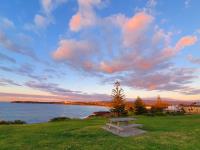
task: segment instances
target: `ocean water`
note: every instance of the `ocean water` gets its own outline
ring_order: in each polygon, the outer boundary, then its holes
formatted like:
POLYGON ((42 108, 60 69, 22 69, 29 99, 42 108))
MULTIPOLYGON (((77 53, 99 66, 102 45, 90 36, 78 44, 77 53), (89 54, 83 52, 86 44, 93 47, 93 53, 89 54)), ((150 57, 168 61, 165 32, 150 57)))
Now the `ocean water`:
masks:
POLYGON ((109 108, 98 106, 90 106, 70 105, 50 104, 40 104, 20 103, 16 103, 0 102, 0 120, 5 120, 9 121, 14 120, 22 120, 27 122, 28 123, 35 123, 46 122, 55 117, 60 117, 79 118, 84 118, 90 115, 94 112, 99 111, 107 111, 108 109, 109 108))

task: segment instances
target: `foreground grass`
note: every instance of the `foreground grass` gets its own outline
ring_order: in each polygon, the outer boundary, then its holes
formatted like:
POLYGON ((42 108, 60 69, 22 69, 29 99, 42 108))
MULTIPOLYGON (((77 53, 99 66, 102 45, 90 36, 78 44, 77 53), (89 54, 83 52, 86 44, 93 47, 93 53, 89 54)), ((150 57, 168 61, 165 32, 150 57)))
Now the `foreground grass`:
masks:
POLYGON ((12 125, 8 126, 4 125, 0 126, 0 150, 130 150, 196 150, 200 150, 200 115, 194 115, 190 116, 179 116, 157 117, 149 117, 139 116, 136 122, 144 124, 144 129, 148 132, 142 136, 122 138, 114 135, 105 131, 101 128, 106 122, 106 118, 94 118, 86 120, 69 120, 61 122, 44 123, 40 124, 24 125, 12 125))

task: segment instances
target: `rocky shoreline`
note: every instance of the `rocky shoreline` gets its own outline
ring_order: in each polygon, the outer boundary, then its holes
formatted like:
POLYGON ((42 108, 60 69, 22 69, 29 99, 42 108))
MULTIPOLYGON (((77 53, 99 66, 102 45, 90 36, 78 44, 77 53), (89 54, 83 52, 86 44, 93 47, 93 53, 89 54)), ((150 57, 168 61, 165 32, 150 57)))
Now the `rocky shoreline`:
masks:
POLYGON ((87 117, 85 118, 87 119, 93 117, 101 117, 99 116, 104 117, 109 117, 113 114, 109 111, 97 111, 99 112, 95 112, 87 117))

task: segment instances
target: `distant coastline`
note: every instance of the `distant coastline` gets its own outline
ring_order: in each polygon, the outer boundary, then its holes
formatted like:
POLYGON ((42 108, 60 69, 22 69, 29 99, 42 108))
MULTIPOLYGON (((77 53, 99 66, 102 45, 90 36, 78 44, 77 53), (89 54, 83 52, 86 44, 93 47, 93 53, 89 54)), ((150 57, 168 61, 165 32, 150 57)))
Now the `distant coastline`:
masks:
MULTIPOLYGON (((86 102, 82 101, 69 101, 71 100, 63 101, 52 102, 46 101, 20 101, 16 100, 18 101, 11 101, 11 103, 21 103, 38 104, 53 104, 70 105, 76 105, 93 106, 97 106, 110 107, 112 106, 111 101, 84 101, 86 102)), ((184 101, 168 100, 162 100, 167 103, 169 104, 167 105, 187 104, 186 105, 193 103, 191 102, 193 101, 184 101)), ((155 102, 155 100, 144 100, 145 104, 150 106, 154 104, 155 102)), ((133 103, 133 101, 127 101, 127 103, 133 103)))
POLYGON ((34 104, 54 104, 69 105, 81 105, 94 106, 98 106, 111 107, 111 102, 109 101, 100 101, 90 102, 74 101, 68 101, 52 102, 36 101, 11 101, 11 103, 27 103, 31 104, 29 103, 34 104))

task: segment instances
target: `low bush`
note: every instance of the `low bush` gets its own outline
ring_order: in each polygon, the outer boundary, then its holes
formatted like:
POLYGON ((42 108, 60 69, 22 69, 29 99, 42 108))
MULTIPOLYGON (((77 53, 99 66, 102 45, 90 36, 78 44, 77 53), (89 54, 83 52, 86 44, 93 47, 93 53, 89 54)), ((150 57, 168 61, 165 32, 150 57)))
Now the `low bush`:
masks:
POLYGON ((21 120, 7 121, 2 120, 1 122, 0 120, 0 125, 8 125, 21 124, 26 124, 26 122, 21 120))
POLYGON ((70 118, 66 117, 56 117, 49 120, 49 122, 63 121, 70 120, 70 118))

